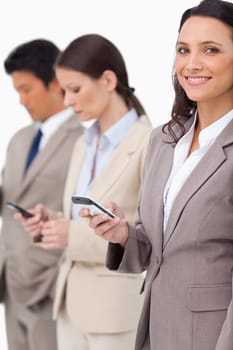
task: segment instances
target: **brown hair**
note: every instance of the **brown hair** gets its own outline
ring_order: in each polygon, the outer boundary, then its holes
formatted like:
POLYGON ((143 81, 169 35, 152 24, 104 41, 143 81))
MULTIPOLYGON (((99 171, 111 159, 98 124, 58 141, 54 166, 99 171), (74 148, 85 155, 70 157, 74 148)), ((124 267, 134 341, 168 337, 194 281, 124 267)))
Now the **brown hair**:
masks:
POLYGON ((129 86, 128 75, 123 57, 115 45, 107 39, 100 35, 96 34, 88 34, 79 37, 72 41, 58 57, 55 67, 68 68, 85 74, 94 79, 98 79, 105 70, 112 70, 116 75, 118 80, 116 90, 123 98, 129 108, 135 108, 139 116, 146 113, 142 105, 134 93, 134 89, 129 86))
MULTIPOLYGON (((175 97, 171 113, 171 120, 163 126, 163 132, 171 135, 175 143, 184 135, 185 131, 183 121, 184 120, 191 117, 195 113, 197 106, 196 102, 189 99, 181 86, 178 81, 176 73, 174 71, 173 76, 173 84, 175 92, 175 97), (175 133, 173 128, 178 126, 180 130, 179 138, 178 139, 175 133)), ((193 16, 203 16, 215 18, 227 25, 232 31, 232 41, 233 39, 233 3, 225 1, 217 0, 203 0, 196 6, 185 11, 182 16, 179 27, 179 33, 186 20, 193 16)))

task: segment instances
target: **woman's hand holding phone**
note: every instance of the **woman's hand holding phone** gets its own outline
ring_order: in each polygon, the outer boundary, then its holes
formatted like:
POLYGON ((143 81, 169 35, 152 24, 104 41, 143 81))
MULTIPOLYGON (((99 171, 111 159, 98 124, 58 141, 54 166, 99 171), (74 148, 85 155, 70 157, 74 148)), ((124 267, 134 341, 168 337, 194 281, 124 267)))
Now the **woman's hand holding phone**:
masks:
POLYGON ((80 217, 87 218, 89 221, 89 225, 95 232, 99 236, 112 243, 117 243, 124 247, 128 239, 129 232, 128 231, 128 225, 121 209, 115 203, 111 203, 106 207, 116 216, 110 220, 108 213, 98 214, 94 215, 90 213, 90 209, 86 208, 82 208, 79 212, 80 217))

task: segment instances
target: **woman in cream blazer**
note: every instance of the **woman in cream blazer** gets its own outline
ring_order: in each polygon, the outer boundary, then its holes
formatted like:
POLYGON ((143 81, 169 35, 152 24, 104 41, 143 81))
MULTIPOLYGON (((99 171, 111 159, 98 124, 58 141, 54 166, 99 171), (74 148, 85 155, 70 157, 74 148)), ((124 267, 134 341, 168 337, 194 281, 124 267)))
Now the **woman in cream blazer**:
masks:
POLYGON ((65 93, 65 103, 72 107, 82 121, 96 120, 74 147, 64 194, 64 213, 54 213, 40 204, 32 210, 36 215, 30 220, 22 220, 26 229, 33 235, 42 234, 41 248, 50 249, 67 247, 61 263, 55 293, 54 318, 58 320, 58 342, 60 350, 120 350, 133 350, 137 326, 144 296, 140 292, 143 281, 143 274, 123 274, 109 271, 105 266, 107 243, 93 234, 86 220, 78 217, 78 208, 72 207, 71 197, 75 194, 87 195, 104 204, 113 198, 124 208, 127 219, 133 224, 137 204, 145 153, 152 127, 141 104, 134 94, 134 89, 129 87, 127 73, 123 59, 117 48, 105 38, 99 35, 90 34, 78 38, 69 45, 61 55, 56 64, 56 75, 65 93), (87 143, 88 130, 94 132, 87 143), (90 143, 95 150, 90 152, 90 143), (91 169, 89 161, 93 156, 91 169), (89 184, 86 178, 90 179, 89 184))

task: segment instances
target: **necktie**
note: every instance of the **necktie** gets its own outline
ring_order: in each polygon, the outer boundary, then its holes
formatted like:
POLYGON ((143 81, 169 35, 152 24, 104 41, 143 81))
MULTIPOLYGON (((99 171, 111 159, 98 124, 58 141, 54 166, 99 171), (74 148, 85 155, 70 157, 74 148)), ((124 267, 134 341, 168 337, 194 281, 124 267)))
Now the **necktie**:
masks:
POLYGON ((25 171, 26 170, 27 170, 33 160, 37 154, 38 153, 40 141, 43 134, 42 133, 41 129, 38 129, 35 135, 30 149, 26 163, 25 171))

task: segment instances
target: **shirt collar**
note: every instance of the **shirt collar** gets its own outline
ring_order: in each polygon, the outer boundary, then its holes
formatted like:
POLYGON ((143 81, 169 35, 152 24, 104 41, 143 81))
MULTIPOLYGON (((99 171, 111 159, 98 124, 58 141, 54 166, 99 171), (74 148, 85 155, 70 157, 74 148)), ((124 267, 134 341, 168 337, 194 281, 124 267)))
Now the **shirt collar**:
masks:
MULTIPOLYGON (((200 131, 199 138, 199 143, 200 147, 206 146, 216 139, 217 137, 223 130, 233 118, 233 110, 232 110, 226 114, 216 121, 207 127, 200 131)), ((197 113, 196 111, 193 122, 190 128, 186 134, 178 141, 177 145, 180 144, 178 145, 185 143, 185 142, 189 142, 190 138, 192 138, 194 131, 197 119, 197 113)))
POLYGON ((232 110, 226 114, 216 121, 207 127, 202 130, 201 131, 199 135, 199 141, 200 147, 204 146, 210 143, 218 137, 218 136, 233 118, 233 110, 232 110))
POLYGON ((51 116, 45 121, 42 123, 38 123, 36 127, 41 128, 43 135, 49 134, 51 133, 56 129, 64 122, 69 119, 73 112, 71 108, 65 108, 65 109, 51 116))
MULTIPOLYGON (((193 136, 196 123, 197 119, 197 111, 194 116, 193 121, 191 126, 185 134, 181 137, 177 143, 176 148, 183 147, 184 144, 188 145, 188 147, 189 147, 193 136)), ((188 153, 188 150, 187 151, 188 153)))
MULTIPOLYGON (((129 111, 118 121, 102 135, 102 139, 106 139, 113 147, 117 147, 128 131, 134 123, 138 120, 138 116, 136 110, 132 109, 129 111)), ((85 138, 88 145, 91 145, 96 139, 98 135, 99 129, 99 123, 97 120, 95 123, 85 130, 85 138)))

